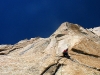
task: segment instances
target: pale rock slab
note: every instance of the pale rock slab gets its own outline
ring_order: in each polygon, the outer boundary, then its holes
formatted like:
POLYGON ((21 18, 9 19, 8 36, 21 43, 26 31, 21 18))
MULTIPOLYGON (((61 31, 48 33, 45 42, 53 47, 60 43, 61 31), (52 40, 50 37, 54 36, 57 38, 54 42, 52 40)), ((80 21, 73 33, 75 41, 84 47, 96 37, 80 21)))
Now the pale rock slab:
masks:
MULTIPOLYGON (((66 22, 64 23, 62 23, 60 27, 49 37, 48 38, 44 38, 38 37, 29 39, 22 40, 17 43, 13 45, 0 45, 0 75, 100 75, 100 38, 98 34, 96 34, 90 30, 89 29, 85 29, 79 25, 66 22), (64 49, 67 49, 68 47, 68 53, 70 57, 70 59, 62 56, 62 53, 64 49)), ((96 31, 100 31, 98 28, 96 31)))

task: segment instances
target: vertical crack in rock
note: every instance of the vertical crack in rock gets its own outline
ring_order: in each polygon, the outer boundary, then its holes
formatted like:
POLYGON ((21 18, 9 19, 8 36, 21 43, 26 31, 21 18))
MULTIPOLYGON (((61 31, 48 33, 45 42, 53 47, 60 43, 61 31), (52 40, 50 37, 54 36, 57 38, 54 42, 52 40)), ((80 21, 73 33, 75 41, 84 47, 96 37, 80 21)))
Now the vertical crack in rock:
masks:
POLYGON ((59 65, 57 66, 55 71, 53 75, 55 75, 58 70, 61 66, 61 64, 57 64, 59 65))
POLYGON ((57 63, 50 65, 46 68, 45 69, 40 75, 49 75, 47 74, 51 75, 55 75, 58 70, 61 66, 61 64, 59 64, 59 61, 63 58, 61 58, 57 60, 57 63))
MULTIPOLYGON (((53 64, 51 65, 46 68, 45 69, 40 75, 44 75, 48 70, 51 70, 49 69, 57 64, 53 64)), ((50 71, 53 72, 53 69, 50 71)))
POLYGON ((50 74, 51 75, 55 75, 58 70, 61 66, 61 64, 56 65, 58 64, 53 64, 49 66, 39 75, 45 75, 50 74))

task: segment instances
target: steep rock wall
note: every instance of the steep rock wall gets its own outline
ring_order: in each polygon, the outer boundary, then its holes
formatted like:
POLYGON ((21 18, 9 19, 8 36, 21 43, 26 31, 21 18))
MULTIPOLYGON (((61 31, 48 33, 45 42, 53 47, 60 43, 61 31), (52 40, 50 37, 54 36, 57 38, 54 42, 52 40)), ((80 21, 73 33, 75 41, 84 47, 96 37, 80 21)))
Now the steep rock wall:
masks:
POLYGON ((85 29, 79 25, 66 22, 62 24, 61 25, 49 38, 42 38, 38 37, 36 38, 32 38, 29 40, 23 40, 14 45, 0 45, 0 75, 100 75, 100 64, 99 66, 100 60, 100 40, 99 36, 93 33, 89 30, 85 29), (65 49, 68 48, 68 53, 70 57, 71 58, 63 57, 62 54, 63 50, 65 49))

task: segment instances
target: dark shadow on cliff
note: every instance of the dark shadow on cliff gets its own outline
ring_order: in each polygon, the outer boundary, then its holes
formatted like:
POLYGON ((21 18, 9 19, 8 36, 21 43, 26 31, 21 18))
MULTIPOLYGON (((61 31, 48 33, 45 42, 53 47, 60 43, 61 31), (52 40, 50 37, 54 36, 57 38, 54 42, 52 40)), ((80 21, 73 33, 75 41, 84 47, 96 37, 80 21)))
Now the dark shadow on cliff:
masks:
POLYGON ((55 36, 55 38, 64 36, 66 34, 59 34, 55 36))
POLYGON ((44 75, 42 74, 46 73, 47 70, 49 70, 49 68, 57 64, 53 64, 51 65, 46 68, 45 69, 40 75, 44 75))
POLYGON ((94 57, 99 58, 100 56, 91 54, 89 54, 83 51, 79 50, 73 48, 72 51, 77 53, 90 56, 94 57))
POLYGON ((58 70, 61 66, 61 64, 56 65, 58 64, 56 63, 57 64, 53 64, 51 65, 46 68, 45 69, 40 75, 45 75, 43 74, 48 73, 52 75, 55 75, 58 70), (52 68, 52 69, 51 70, 51 68, 52 68))

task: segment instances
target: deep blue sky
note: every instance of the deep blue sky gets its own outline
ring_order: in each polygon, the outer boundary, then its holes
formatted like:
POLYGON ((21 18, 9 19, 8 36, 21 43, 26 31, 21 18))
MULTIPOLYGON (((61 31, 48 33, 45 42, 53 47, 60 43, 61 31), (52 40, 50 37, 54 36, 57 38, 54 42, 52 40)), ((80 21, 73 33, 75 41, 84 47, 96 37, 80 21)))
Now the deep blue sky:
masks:
POLYGON ((0 35, 0 44, 14 44, 21 40, 28 38, 26 39, 28 39, 39 36, 42 37, 48 37, 59 27, 61 23, 68 21, 69 22, 76 23, 84 27, 85 28, 91 28, 95 27, 100 26, 100 0, 0 0, 0 35))

